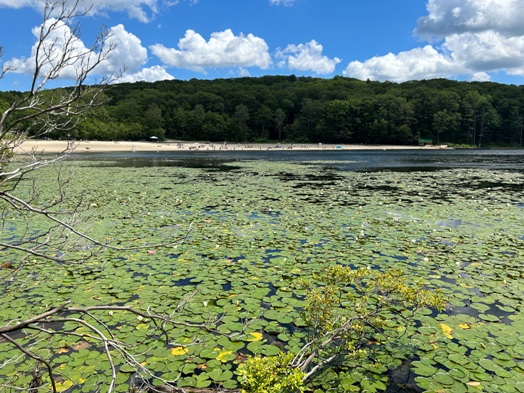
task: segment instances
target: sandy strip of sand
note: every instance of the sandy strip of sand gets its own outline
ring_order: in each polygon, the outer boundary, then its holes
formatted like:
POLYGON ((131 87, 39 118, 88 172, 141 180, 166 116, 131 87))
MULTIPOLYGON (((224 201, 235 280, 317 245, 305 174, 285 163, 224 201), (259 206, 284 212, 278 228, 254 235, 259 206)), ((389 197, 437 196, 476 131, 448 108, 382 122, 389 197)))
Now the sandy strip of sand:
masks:
POLYGON ((16 154, 33 153, 61 153, 68 149, 68 146, 72 146, 73 152, 78 153, 123 152, 156 152, 179 151, 223 151, 246 150, 350 150, 390 150, 413 149, 434 149, 443 147, 376 145, 349 145, 344 144, 340 145, 312 144, 251 144, 195 142, 178 142, 174 141, 166 142, 144 142, 122 141, 73 141, 73 142, 54 140, 27 140, 13 150, 16 154))

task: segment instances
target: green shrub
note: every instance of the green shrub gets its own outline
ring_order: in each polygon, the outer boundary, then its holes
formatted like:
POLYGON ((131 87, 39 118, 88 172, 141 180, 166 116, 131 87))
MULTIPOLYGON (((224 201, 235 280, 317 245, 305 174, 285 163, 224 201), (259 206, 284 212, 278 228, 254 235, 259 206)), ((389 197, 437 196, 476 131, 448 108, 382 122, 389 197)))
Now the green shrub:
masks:
POLYGON ((240 379, 242 389, 242 393, 300 393, 305 391, 303 384, 303 379, 305 374, 298 369, 290 365, 294 355, 290 354, 281 354, 269 357, 254 356, 249 359, 239 367, 240 379))

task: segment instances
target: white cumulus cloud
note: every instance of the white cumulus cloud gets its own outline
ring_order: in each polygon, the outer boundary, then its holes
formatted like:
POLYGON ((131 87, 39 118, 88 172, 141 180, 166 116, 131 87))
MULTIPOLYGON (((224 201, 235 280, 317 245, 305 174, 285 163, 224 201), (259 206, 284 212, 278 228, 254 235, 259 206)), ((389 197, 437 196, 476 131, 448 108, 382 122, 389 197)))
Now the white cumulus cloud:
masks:
POLYGON ((31 55, 27 58, 16 58, 6 61, 6 65, 15 73, 20 73, 33 74, 35 69, 35 65, 37 54, 39 57, 39 64, 41 65, 40 76, 46 75, 61 63, 64 65, 58 77, 74 79, 77 75, 77 69, 82 65, 77 61, 73 61, 73 59, 82 57, 88 60, 90 56, 90 52, 79 38, 74 37, 69 27, 64 23, 51 18, 47 20, 45 29, 54 24, 57 24, 50 32, 46 40, 42 41, 42 46, 38 52, 38 42, 40 34, 40 27, 33 28, 32 32, 35 37, 36 41, 31 50, 31 55), (61 61, 65 49, 71 61, 66 64, 61 61))
POLYGON ((212 33, 208 42, 201 35, 192 30, 187 30, 184 37, 178 42, 178 49, 168 48, 161 44, 155 44, 150 47, 152 53, 168 66, 187 69, 199 72, 205 72, 207 68, 238 67, 258 67, 266 70, 271 64, 271 60, 266 42, 262 39, 251 34, 234 36, 232 30, 228 29, 224 31, 212 33))
POLYGON ((438 77, 468 76, 472 80, 489 80, 489 73, 502 71, 509 74, 524 75, 524 6, 524 0, 427 0, 428 15, 418 19, 415 34, 424 39, 438 41, 438 45, 429 45, 396 54, 391 53, 361 62, 352 61, 343 73, 348 76, 381 80, 402 81, 414 79, 426 79, 438 77))
POLYGON ((153 67, 143 69, 135 73, 127 73, 117 80, 117 83, 135 82, 139 81, 152 82, 163 80, 171 80, 176 79, 165 70, 165 69, 160 66, 151 66, 153 67))
POLYGON ((524 69, 524 36, 507 37, 497 32, 491 30, 478 33, 470 33, 454 34, 446 38, 444 45, 453 55, 454 59, 474 71, 486 71, 519 68, 524 69))
POLYGON ((524 1, 520 0, 428 0, 426 7, 429 15, 419 18, 416 32, 419 36, 443 38, 451 34, 480 32, 490 30, 511 36, 524 34, 524 26, 522 22, 524 15, 524 1))
POLYGON ((127 13, 130 18, 136 19, 142 22, 149 22, 158 12, 157 4, 159 0, 89 0, 93 2, 93 6, 92 11, 95 13, 99 13, 103 14, 109 11, 127 13))
MULTIPOLYGON (((50 26, 54 23, 58 23, 42 43, 45 50, 40 49, 39 62, 42 66, 40 74, 45 75, 58 65, 65 51, 71 60, 60 70, 59 79, 76 79, 79 69, 88 61, 93 65, 98 54, 87 47, 82 40, 74 36, 69 26, 52 18, 46 21, 46 26, 50 26), (43 57, 42 53, 48 53, 48 56, 43 57)), ((122 25, 118 25, 109 29, 109 35, 106 44, 115 47, 109 53, 107 59, 102 61, 93 71, 91 75, 98 75, 107 76, 111 74, 115 75, 125 70, 130 73, 135 72, 147 62, 147 49, 142 46, 140 40, 132 34, 128 33, 122 25)), ((34 73, 41 27, 35 27, 32 31, 35 38, 35 43, 28 58, 14 58, 6 62, 6 66, 11 68, 12 72, 30 74, 34 73)), ((110 48, 106 46, 103 50, 110 48)))
POLYGON ((108 43, 114 46, 107 61, 104 61, 97 70, 97 72, 102 73, 115 74, 125 69, 128 72, 132 73, 136 71, 147 62, 147 49, 142 46, 140 39, 131 33, 127 32, 122 24, 110 28, 109 33, 108 43))
POLYGON ((279 60, 278 65, 282 68, 286 67, 291 70, 306 71, 311 71, 317 74, 329 74, 334 72, 336 66, 341 60, 336 57, 331 59, 326 56, 322 55, 323 46, 312 39, 309 43, 296 45, 289 45, 283 50, 279 49, 276 53, 275 57, 279 60))
POLYGON ((397 54, 390 53, 384 56, 374 57, 364 62, 356 61, 351 62, 342 73, 346 76, 364 80, 368 78, 373 80, 401 82, 406 80, 427 79, 442 77, 449 77, 463 73, 464 69, 451 58, 440 53, 430 45, 421 48, 417 48, 397 54))
POLYGON ((474 73, 471 77, 471 81, 482 82, 486 82, 491 80, 491 78, 488 73, 480 72, 478 73, 474 73))

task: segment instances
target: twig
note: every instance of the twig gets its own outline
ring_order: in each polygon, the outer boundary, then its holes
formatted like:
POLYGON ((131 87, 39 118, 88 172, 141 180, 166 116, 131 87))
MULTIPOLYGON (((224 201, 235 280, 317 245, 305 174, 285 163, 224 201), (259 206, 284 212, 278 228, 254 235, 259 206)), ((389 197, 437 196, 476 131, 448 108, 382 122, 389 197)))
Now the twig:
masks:
POLYGON ((0 333, 0 336, 15 346, 22 352, 29 357, 45 365, 47 369, 52 385, 53 393, 57 393, 55 381, 53 375, 53 369, 48 361, 28 351, 21 345, 17 341, 13 339, 5 333, 0 333))

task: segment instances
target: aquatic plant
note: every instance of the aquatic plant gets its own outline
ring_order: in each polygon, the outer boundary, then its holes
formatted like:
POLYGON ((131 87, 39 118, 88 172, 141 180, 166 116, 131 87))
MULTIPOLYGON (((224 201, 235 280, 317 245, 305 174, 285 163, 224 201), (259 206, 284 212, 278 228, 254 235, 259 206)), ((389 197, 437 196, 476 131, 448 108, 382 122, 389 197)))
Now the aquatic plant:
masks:
MULTIPOLYGON (((524 195, 524 179, 518 172, 458 169, 433 172, 341 172, 318 165, 274 162, 236 162, 216 171, 209 167, 168 166, 124 168, 108 162, 70 161, 67 168, 74 173, 68 186, 68 201, 82 200, 88 208, 78 212, 79 227, 127 251, 105 249, 92 255, 87 264, 75 265, 45 261, 37 257, 0 272, 4 292, 0 311, 2 326, 14 324, 62 305, 78 308, 108 306, 133 308, 145 314, 166 315, 187 325, 154 324, 152 320, 112 310, 96 311, 96 327, 108 327, 137 362, 132 366, 113 349, 117 391, 126 391, 131 380, 196 388, 214 387, 239 388, 237 369, 249 356, 271 357, 283 352, 297 354, 312 337, 305 315, 308 294, 312 297, 314 288, 330 288, 325 272, 347 269, 377 273, 397 272, 407 287, 442 292, 447 307, 439 314, 424 306, 413 317, 412 325, 380 315, 388 328, 367 342, 381 342, 383 355, 362 343, 364 360, 346 358, 332 367, 321 368, 310 381, 316 389, 383 389, 391 383, 408 384, 410 389, 462 391, 477 389, 492 392, 521 388, 523 383, 522 278, 519 266, 524 254, 522 227, 524 195), (167 247, 154 247, 165 236, 182 241, 167 247), (412 373, 399 380, 401 369, 412 373)), ((52 334, 44 339, 43 330, 27 329, 17 339, 51 364, 59 388, 86 392, 109 384, 111 364, 99 355, 103 347, 71 323, 45 326, 52 334), (58 334, 58 328, 73 333, 67 337, 58 334)), ((0 372, 3 385, 28 387, 36 363, 4 340, 0 344, 0 372)), ((36 184, 41 201, 54 198, 51 168, 20 183, 20 194, 29 194, 36 184)), ((341 317, 353 300, 355 288, 350 286, 332 295, 337 307, 332 316, 341 317)), ((9 217, 0 235, 2 239, 22 236, 19 217, 9 217)), ((16 251, 3 250, 2 259, 14 262, 21 256, 16 251)), ((36 232, 47 228, 38 219, 30 223, 36 232)), ((73 258, 86 250, 80 248, 65 255, 73 258)), ((50 381, 43 375, 42 384, 50 388, 50 381)))

